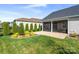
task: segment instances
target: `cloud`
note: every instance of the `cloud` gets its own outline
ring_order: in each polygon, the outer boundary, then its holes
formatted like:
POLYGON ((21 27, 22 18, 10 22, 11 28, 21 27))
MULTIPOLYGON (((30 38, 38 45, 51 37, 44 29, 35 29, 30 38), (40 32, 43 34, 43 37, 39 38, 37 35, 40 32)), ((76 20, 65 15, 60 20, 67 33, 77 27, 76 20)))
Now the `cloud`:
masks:
POLYGON ((17 17, 19 17, 23 15, 17 12, 4 10, 0 10, 0 17, 1 21, 12 21, 17 17))
POLYGON ((21 15, 21 14, 17 12, 11 11, 0 10, 0 16, 2 14, 13 15, 21 15))
POLYGON ((6 21, 11 22, 16 18, 12 17, 6 17, 4 18, 2 17, 0 18, 1 22, 2 22, 6 21))
POLYGON ((29 4, 31 5, 26 5, 21 8, 24 9, 25 9, 27 13, 29 12, 29 13, 35 15, 33 16, 40 15, 43 11, 43 10, 37 7, 47 7, 47 4, 29 4), (27 11, 28 11, 28 12, 27 12, 27 11))
POLYGON ((46 4, 30 4, 32 5, 28 5, 23 8, 31 8, 42 7, 46 7, 48 5, 46 4))

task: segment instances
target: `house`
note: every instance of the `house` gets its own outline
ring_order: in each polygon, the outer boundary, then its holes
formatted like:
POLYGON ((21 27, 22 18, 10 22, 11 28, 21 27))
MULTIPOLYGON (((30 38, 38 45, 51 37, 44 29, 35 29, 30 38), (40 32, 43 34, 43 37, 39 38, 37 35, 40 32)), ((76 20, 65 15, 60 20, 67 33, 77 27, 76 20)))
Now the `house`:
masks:
POLYGON ((13 22, 6 22, 8 23, 11 28, 13 24, 13 22))
POLYGON ((79 5, 76 5, 74 6, 60 10, 53 12, 47 16, 43 19, 43 31, 57 32, 66 33, 70 34, 71 33, 75 32, 75 33, 79 34, 79 5))
POLYGON ((30 30, 30 24, 33 24, 33 28, 34 28, 34 24, 37 24, 37 28, 38 28, 40 24, 42 27, 41 19, 33 18, 28 19, 30 18, 19 18, 14 20, 17 24, 18 26, 21 22, 22 24, 23 22, 24 28, 27 23, 29 27, 30 30))

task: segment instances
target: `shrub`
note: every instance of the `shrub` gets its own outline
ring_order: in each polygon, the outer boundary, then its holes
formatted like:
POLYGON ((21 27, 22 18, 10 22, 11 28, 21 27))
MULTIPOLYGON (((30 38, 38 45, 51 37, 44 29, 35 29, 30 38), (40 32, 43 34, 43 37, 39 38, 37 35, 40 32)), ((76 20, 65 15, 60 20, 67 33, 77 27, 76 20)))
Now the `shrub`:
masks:
POLYGON ((78 34, 74 32, 69 35, 71 37, 76 37, 78 34))
POLYGON ((24 27, 23 23, 20 23, 19 28, 19 33, 20 35, 24 35, 24 27))
POLYGON ((28 23, 27 25, 26 23, 25 30, 25 31, 29 31, 28 23))
POLYGON ((42 26, 39 24, 38 32, 39 31, 43 30, 42 29, 42 26))
POLYGON ((30 36, 30 32, 29 31, 25 31, 25 36, 28 37, 30 36))
POLYGON ((33 31, 33 24, 30 24, 30 31, 33 31))
POLYGON ((0 28, 0 36, 2 36, 3 35, 2 30, 2 28, 0 28))
POLYGON ((25 31, 25 36, 27 37, 34 36, 34 35, 33 31, 28 32, 30 31, 25 31))
POLYGON ((0 32, 0 36, 3 36, 3 34, 4 33, 0 32))
POLYGON ((14 33, 12 36, 12 38, 17 38, 19 34, 18 33, 14 33))
POLYGON ((34 36, 35 35, 33 31, 31 31, 30 34, 30 36, 34 36))
POLYGON ((2 28, 0 28, 0 32, 2 32, 2 28))
POLYGON ((18 31, 18 27, 16 23, 14 22, 13 21, 12 32, 13 33, 17 33, 18 31))
POLYGON ((9 23, 7 22, 3 22, 2 25, 3 31, 3 35, 9 35, 10 33, 9 23))
POLYGON ((30 32, 29 31, 25 31, 25 34, 29 34, 30 32))
POLYGON ((37 31, 37 24, 35 24, 34 27, 34 31, 37 31))

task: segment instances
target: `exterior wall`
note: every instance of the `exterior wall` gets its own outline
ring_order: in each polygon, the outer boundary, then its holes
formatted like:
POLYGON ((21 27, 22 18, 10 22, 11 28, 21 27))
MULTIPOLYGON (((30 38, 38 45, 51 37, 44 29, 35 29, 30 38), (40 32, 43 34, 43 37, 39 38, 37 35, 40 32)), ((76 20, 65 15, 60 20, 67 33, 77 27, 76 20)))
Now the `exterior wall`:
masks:
POLYGON ((33 24, 33 28, 34 28, 34 24, 37 24, 37 29, 39 26, 39 24, 42 25, 42 23, 40 23, 28 22, 16 21, 16 25, 17 23, 18 27, 21 22, 22 24, 23 22, 24 28, 27 23, 29 27, 30 30, 30 24, 33 24))
POLYGON ((75 32, 78 34, 79 34, 79 18, 72 18, 68 20, 68 34, 75 32))

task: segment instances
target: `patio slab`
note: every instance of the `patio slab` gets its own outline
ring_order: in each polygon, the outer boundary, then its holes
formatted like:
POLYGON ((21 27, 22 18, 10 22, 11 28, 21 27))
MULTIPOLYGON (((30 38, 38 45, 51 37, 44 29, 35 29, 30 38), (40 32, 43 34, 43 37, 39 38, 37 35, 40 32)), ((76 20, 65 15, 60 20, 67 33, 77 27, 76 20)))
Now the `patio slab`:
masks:
POLYGON ((68 35, 64 33, 55 32, 51 32, 41 31, 39 32, 35 32, 35 34, 39 35, 43 35, 53 37, 63 39, 68 35))

